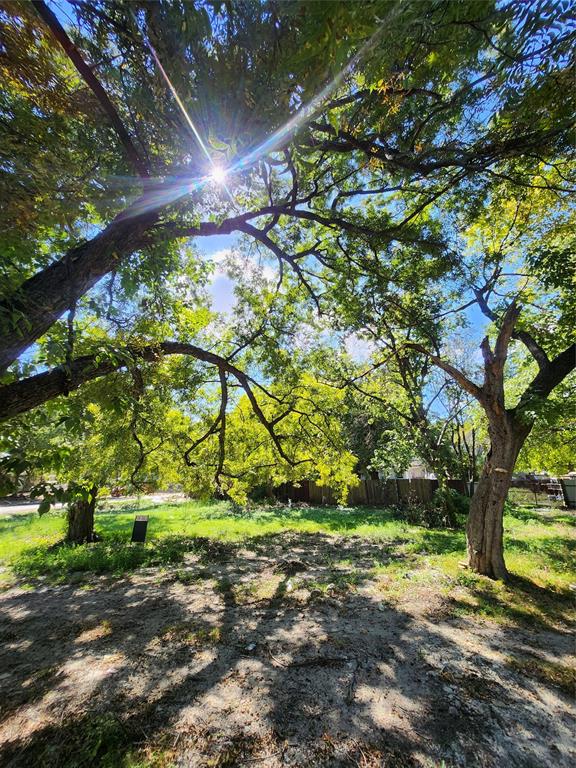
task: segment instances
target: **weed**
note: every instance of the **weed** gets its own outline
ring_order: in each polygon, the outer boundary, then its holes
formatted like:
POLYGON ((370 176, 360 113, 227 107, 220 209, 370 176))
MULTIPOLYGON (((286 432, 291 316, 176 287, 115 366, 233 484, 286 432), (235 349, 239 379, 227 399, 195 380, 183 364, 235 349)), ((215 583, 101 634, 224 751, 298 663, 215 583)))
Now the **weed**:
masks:
POLYGON ((112 573, 119 575, 137 568, 173 564, 182 561, 184 554, 192 548, 193 544, 188 540, 171 537, 145 544, 134 544, 114 538, 99 542, 79 546, 61 543, 49 547, 41 546, 25 550, 15 562, 13 566, 14 571, 19 577, 33 578, 48 574, 54 581, 67 581, 72 573, 82 573, 89 572, 97 574, 112 573))
POLYGON ((217 644, 222 641, 222 632, 220 627, 199 627, 193 623, 189 622, 183 622, 183 623, 166 627, 161 634, 163 640, 171 642, 177 642, 200 647, 217 644))
POLYGON ((507 662, 510 667, 524 675, 546 685, 558 688, 566 694, 573 697, 576 691, 576 671, 573 667, 569 667, 556 662, 551 662, 531 654, 523 656, 514 655, 508 657, 507 662))

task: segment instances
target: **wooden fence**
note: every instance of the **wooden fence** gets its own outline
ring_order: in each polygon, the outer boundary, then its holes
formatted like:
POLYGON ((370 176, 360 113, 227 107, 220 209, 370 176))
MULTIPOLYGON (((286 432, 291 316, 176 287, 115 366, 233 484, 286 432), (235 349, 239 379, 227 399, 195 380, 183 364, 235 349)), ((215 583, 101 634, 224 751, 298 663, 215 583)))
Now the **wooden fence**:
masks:
MULTIPOLYGON (((388 480, 366 479, 361 480, 359 485, 349 489, 347 505, 405 505, 411 503, 427 503, 431 501, 438 486, 438 480, 419 478, 417 479, 392 479, 388 480)), ((280 501, 285 503, 289 500, 295 503, 307 503, 315 505, 329 504, 333 506, 336 502, 336 497, 333 489, 328 486, 319 485, 312 481, 303 481, 298 484, 287 483, 280 486, 274 490, 274 496, 280 501)), ((468 495, 467 484, 462 480, 449 480, 447 485, 464 495, 468 495)))

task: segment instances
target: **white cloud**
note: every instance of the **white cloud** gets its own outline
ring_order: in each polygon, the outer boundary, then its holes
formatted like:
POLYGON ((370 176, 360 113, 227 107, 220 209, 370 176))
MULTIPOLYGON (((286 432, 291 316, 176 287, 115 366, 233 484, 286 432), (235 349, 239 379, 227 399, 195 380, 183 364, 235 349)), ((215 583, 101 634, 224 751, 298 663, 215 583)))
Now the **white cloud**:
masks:
POLYGON ((344 346, 346 351, 355 362, 363 362, 367 361, 377 348, 373 341, 363 339, 354 333, 351 333, 346 336, 344 340, 344 346))
POLYGON ((212 309, 217 312, 228 313, 232 311, 236 302, 234 291, 237 281, 234 276, 234 272, 240 269, 243 275, 249 278, 261 278, 266 281, 275 281, 278 277, 278 271, 270 265, 249 257, 241 256, 232 249, 226 248, 214 252, 206 256, 207 260, 213 263, 215 267, 208 290, 212 298, 212 309))

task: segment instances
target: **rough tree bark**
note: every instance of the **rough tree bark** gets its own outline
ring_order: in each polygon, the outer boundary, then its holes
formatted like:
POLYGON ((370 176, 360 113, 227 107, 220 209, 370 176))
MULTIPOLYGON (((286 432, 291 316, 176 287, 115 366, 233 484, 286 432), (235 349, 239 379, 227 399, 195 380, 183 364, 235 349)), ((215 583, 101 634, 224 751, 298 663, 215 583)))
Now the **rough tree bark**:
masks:
POLYGON ((70 543, 79 544, 94 541, 94 514, 98 489, 93 485, 88 494, 88 498, 75 500, 69 504, 67 514, 67 531, 66 540, 70 543))
POLYGON ((0 374, 55 323, 59 317, 104 276, 116 268, 121 260, 140 248, 144 243, 143 235, 157 221, 158 211, 142 213, 142 208, 147 204, 147 198, 143 197, 120 215, 100 233, 90 240, 80 244, 68 252, 64 257, 48 266, 23 283, 13 295, 0 303, 0 315, 5 318, 0 347, 0 374))
POLYGON ((504 507, 510 485, 515 464, 521 448, 532 427, 532 423, 524 424, 518 421, 513 412, 505 411, 503 415, 491 414, 489 420, 490 449, 474 494, 471 501, 467 529, 468 564, 473 571, 497 579, 506 579, 508 575, 504 559, 503 528, 503 519, 504 507))
POLYGON ((576 343, 570 346, 551 360, 532 336, 526 331, 514 331, 521 310, 514 300, 500 320, 491 312, 491 318, 500 324, 493 350, 486 337, 481 344, 484 361, 484 383, 479 386, 466 377, 461 371, 419 345, 409 346, 427 354, 436 365, 451 375, 458 384, 477 399, 487 416, 490 441, 490 449, 471 503, 467 529, 467 539, 469 566, 475 572, 497 579, 506 579, 508 575, 504 560, 503 527, 504 507, 517 457, 534 423, 533 408, 536 403, 547 398, 550 393, 576 366, 576 343), (538 364, 539 372, 525 390, 514 409, 505 409, 504 370, 511 338, 516 338, 524 344, 538 364))

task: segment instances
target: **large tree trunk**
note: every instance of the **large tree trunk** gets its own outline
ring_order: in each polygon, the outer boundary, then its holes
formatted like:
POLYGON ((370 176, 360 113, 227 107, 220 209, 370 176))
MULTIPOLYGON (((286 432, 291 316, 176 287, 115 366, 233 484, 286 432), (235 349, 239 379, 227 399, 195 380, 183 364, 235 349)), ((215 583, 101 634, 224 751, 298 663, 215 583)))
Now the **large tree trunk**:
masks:
POLYGON ((0 372, 2 372, 55 323, 59 317, 104 276, 117 267, 121 260, 143 245, 146 231, 157 221, 159 212, 146 210, 147 197, 138 200, 91 240, 84 242, 73 248, 62 258, 54 262, 23 283, 12 296, 0 303, 2 342, 0 346, 0 372))
POLYGON ((467 392, 476 398, 486 413, 491 445, 479 482, 471 502, 467 530, 469 565, 475 572, 494 578, 506 579, 507 573, 503 553, 503 518, 504 506, 518 454, 534 423, 534 406, 546 399, 553 389, 576 368, 576 344, 571 345, 550 360, 544 350, 526 330, 513 330, 521 310, 514 299, 500 319, 489 309, 483 291, 476 291, 481 310, 492 320, 500 322, 493 350, 487 337, 482 341, 481 348, 484 360, 484 383, 479 386, 451 364, 426 350, 421 344, 407 345, 428 355, 435 364, 451 376, 467 392), (522 395, 514 409, 505 408, 504 371, 510 341, 513 336, 524 344, 537 362, 539 370, 522 395))
POLYGON ((94 485, 91 489, 87 499, 79 499, 69 504, 67 517, 68 525, 66 540, 70 543, 79 544, 94 541, 95 537, 94 532, 94 516, 97 494, 97 489, 94 485))
POLYGON ((471 570, 495 579, 506 579, 508 575, 504 560, 503 537, 503 521, 504 507, 518 454, 530 430, 531 425, 518 423, 508 411, 499 418, 491 416, 489 430, 491 445, 481 476, 471 501, 467 529, 468 562, 471 570))

